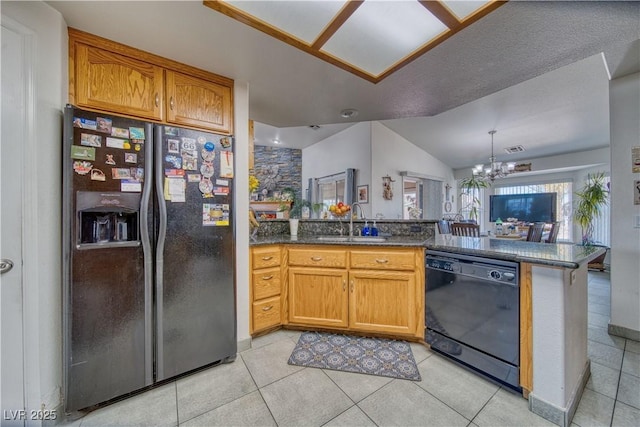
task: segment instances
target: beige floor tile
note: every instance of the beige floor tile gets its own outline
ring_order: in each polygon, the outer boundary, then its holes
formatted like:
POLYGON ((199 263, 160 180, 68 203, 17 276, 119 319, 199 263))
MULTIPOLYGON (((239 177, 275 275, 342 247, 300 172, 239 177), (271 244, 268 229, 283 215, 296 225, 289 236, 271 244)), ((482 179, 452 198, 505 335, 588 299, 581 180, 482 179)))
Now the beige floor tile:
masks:
POLYGON ((245 351, 241 355, 247 367, 258 387, 262 387, 305 368, 299 366, 289 365, 287 362, 295 346, 295 344, 287 335, 284 340, 280 340, 262 347, 245 351))
POLYGON ((636 353, 640 353, 640 342, 628 339, 626 341, 626 345, 625 349, 626 351, 630 351, 636 353))
POLYGON ((113 404, 90 413, 82 419, 80 426, 177 426, 176 393, 176 384, 172 382, 113 404))
POLYGON ((418 343, 414 343, 410 343, 411 348, 414 358, 415 362, 418 364, 429 357, 431 357, 434 353, 425 345, 418 343))
POLYGON ((553 426, 555 425, 528 410, 528 401, 513 393, 500 389, 490 400, 487 404, 473 420, 474 423, 481 427, 488 426, 494 427, 503 426, 553 426))
POLYGON ((614 406, 614 399, 595 392, 589 389, 585 389, 575 414, 572 421, 582 427, 592 427, 606 426, 610 425, 612 418, 614 406))
POLYGON ((612 423, 612 427, 638 427, 640 418, 640 409, 634 408, 630 406, 624 404, 620 402, 616 402, 613 417, 612 423))
POLYGON ((271 415, 259 391, 255 391, 240 398, 206 413, 180 424, 180 426, 190 427, 209 426, 219 426, 223 427, 232 426, 276 426, 275 421, 271 415))
POLYGON ((325 374, 321 369, 307 368, 271 384, 261 389, 262 395, 278 426, 319 426, 328 422, 344 412, 354 404, 325 374))
POLYGON ((251 340, 251 349, 255 349, 260 348, 273 343, 284 340, 290 340, 291 336, 290 331, 281 329, 265 335, 260 336, 251 340))
POLYGON ((587 383, 586 387, 591 390, 612 398, 616 398, 620 374, 620 371, 608 367, 592 361, 590 365, 591 375, 587 383))
POLYGON ((636 377, 640 377, 640 354, 628 351, 624 352, 624 357, 622 367, 622 372, 625 373, 636 376, 636 377))
POLYGON ((416 384, 430 393, 441 401, 461 414, 469 420, 473 419, 476 415, 498 390, 500 387, 476 374, 467 370, 440 356, 436 355, 418 364, 422 380, 416 384))
POLYGON ((360 408, 355 405, 336 417, 322 427, 351 427, 356 426, 369 427, 375 427, 376 425, 360 408))
POLYGON ((341 390, 355 402, 359 402, 360 401, 381 388, 393 380, 393 378, 356 373, 338 371, 326 369, 324 372, 341 390))
POLYGON ((618 401, 640 410, 640 378, 623 372, 620 377, 620 382, 617 397, 618 401))
POLYGON ((219 407, 258 389, 257 388, 240 356, 234 362, 213 367, 209 369, 177 380, 178 421, 181 423, 219 407))
POLYGON ((593 326, 588 326, 588 339, 603 344, 618 348, 618 349, 623 350, 625 349, 625 344, 626 340, 623 338, 615 336, 609 334, 607 329, 593 326))
POLYGON ((590 326, 594 326, 602 328, 607 328, 609 323, 610 317, 609 315, 604 315, 591 312, 589 312, 588 315, 588 325, 590 326))
POLYGON ((379 426, 465 426, 470 422, 461 415, 412 382, 395 380, 358 404, 365 414, 379 426))
POLYGON ((593 341, 588 341, 588 356, 592 361, 617 370, 621 369, 623 356, 624 352, 622 350, 603 344, 593 341))

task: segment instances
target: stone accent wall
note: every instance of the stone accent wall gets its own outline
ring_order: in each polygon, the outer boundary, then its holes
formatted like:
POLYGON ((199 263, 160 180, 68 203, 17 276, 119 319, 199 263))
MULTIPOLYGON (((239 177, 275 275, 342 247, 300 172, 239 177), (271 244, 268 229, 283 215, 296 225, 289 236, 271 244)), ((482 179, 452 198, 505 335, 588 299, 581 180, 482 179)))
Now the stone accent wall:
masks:
POLYGON ((281 192, 286 188, 290 188, 294 189, 298 197, 302 198, 302 151, 298 149, 285 148, 265 146, 254 146, 254 168, 252 172, 260 182, 258 194, 262 196, 262 190, 266 188, 268 190, 267 197, 273 197, 274 192, 281 192))

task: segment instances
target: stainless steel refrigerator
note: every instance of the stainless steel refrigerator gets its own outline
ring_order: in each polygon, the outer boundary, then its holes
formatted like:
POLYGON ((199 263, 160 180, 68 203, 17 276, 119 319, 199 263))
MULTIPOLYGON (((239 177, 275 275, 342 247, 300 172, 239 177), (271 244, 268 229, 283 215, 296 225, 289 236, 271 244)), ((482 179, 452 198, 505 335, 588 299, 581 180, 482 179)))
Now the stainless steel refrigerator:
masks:
POLYGON ((147 387, 159 382, 215 363, 234 361, 237 349, 236 336, 233 183, 233 138, 182 128, 149 123, 107 114, 85 111, 67 105, 64 118, 63 205, 63 338, 65 411, 71 412, 93 406, 147 387))

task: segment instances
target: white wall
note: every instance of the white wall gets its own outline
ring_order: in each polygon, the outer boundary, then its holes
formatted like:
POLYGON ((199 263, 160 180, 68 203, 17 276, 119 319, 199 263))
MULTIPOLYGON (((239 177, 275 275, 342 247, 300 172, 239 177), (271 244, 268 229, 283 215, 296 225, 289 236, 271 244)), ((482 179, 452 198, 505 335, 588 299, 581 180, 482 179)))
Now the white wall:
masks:
POLYGON ((632 174, 631 149, 640 145, 640 72, 610 81, 611 172, 611 210, 612 214, 611 225, 611 315, 610 324, 634 330, 637 338, 640 333, 640 261, 640 205, 633 205, 633 180, 640 180, 640 173, 632 174))
MULTIPOLYGON (((302 150, 302 189, 308 188, 308 178, 318 178, 342 172, 349 168, 356 168, 356 185, 371 185, 371 122, 361 122, 302 150)), ((371 203, 361 205, 366 216, 371 218, 371 203)))
POLYGON ((371 141, 372 158, 371 169, 371 182, 369 194, 373 216, 379 213, 383 214, 386 218, 394 219, 401 218, 403 206, 402 195, 402 179, 398 172, 405 171, 411 171, 426 175, 434 179, 443 181, 443 195, 445 183, 454 184, 453 170, 447 165, 394 132, 379 122, 372 122, 371 141), (394 180, 393 187, 393 200, 385 200, 383 196, 382 177, 388 175, 394 180))
POLYGON ((67 100, 67 37, 66 26, 60 14, 45 3, 37 2, 2 2, 2 15, 16 21, 33 32, 33 104, 26 107, 32 109, 34 125, 26 141, 2 141, 3 144, 24 144, 28 156, 25 160, 24 223, 30 225, 24 229, 24 260, 23 270, 25 373, 25 401, 27 410, 54 409, 60 404, 60 391, 62 382, 61 269, 61 172, 62 110, 67 100))

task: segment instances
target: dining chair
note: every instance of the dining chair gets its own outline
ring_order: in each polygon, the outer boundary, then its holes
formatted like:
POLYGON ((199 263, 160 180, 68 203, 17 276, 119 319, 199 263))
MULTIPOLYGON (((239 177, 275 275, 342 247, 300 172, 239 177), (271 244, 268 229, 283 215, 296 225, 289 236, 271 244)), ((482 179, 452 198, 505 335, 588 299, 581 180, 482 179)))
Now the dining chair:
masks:
POLYGON ((538 223, 531 224, 528 231, 526 241, 535 242, 541 242, 543 230, 544 230, 545 223, 543 222, 536 222, 538 223))
POLYGON ((556 243, 557 238, 560 225, 560 223, 558 222, 553 222, 549 234, 544 242, 549 243, 556 243))
POLYGON ((446 220, 441 220, 437 223, 439 234, 450 234, 452 233, 451 228, 451 222, 446 220))
POLYGON ((480 237, 480 228, 478 224, 468 223, 453 223, 451 226, 451 231, 453 235, 457 236, 476 237, 480 237))

